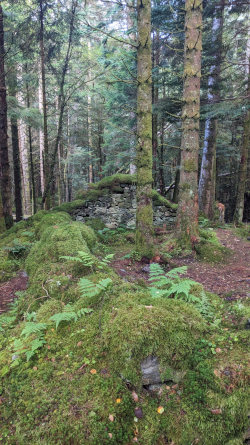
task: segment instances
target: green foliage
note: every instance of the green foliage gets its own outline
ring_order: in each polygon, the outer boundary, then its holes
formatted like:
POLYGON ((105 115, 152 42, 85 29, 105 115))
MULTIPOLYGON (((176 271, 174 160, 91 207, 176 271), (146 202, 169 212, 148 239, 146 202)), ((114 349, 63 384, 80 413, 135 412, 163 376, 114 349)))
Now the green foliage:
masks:
POLYGON ((173 269, 166 273, 164 271, 160 265, 156 263, 152 263, 150 266, 150 275, 149 280, 153 282, 153 286, 150 287, 151 294, 153 298, 165 297, 169 297, 171 296, 176 299, 180 298, 185 301, 195 303, 200 302, 199 298, 192 295, 191 291, 192 287, 196 282, 192 280, 188 279, 181 279, 180 275, 185 273, 187 269, 185 266, 173 269))
POLYGON ((83 308, 75 312, 70 304, 69 304, 64 307, 64 308, 63 312, 54 314, 55 315, 51 316, 49 320, 54 321, 56 324, 56 329, 57 329, 60 323, 64 321, 69 322, 73 320, 73 321, 77 321, 79 318, 85 314, 92 312, 92 309, 87 308, 83 308))
POLYGON ((25 326, 21 333, 21 336, 23 336, 26 338, 33 334, 38 335, 39 335, 47 328, 47 324, 45 323, 30 322, 26 322, 25 326))
POLYGON ((62 256, 59 258, 64 259, 65 259, 69 261, 78 262, 82 264, 86 267, 88 267, 92 269, 94 268, 98 269, 102 269, 108 266, 112 259, 114 255, 115 254, 108 254, 103 258, 100 260, 92 256, 87 252, 82 251, 78 251, 78 256, 73 257, 71 256, 62 256))
MULTIPOLYGON (((12 244, 11 246, 3 247, 3 250, 7 251, 9 253, 9 257, 12 258, 18 258, 23 257, 27 255, 32 246, 32 243, 21 243, 18 239, 14 239, 12 244)), ((24 231, 23 236, 25 233, 24 231)))
POLYGON ((92 297, 97 296, 105 292, 111 287, 112 283, 112 279, 108 278, 103 279, 98 282, 99 283, 94 283, 91 281, 85 278, 81 278, 78 285, 81 292, 81 296, 84 297, 92 297))

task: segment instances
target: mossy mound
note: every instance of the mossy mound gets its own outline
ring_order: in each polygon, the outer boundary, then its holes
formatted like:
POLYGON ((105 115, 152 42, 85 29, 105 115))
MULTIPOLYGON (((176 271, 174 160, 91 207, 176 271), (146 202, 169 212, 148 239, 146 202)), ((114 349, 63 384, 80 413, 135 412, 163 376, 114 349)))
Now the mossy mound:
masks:
POLYGON ((211 230, 200 229, 199 231, 200 239, 199 243, 195 245, 195 249, 197 253, 201 260, 212 263, 218 263, 225 262, 226 256, 230 255, 230 250, 221 245, 214 231, 210 229, 211 230))
MULTIPOLYGON (((81 223, 69 222, 60 215, 57 222, 51 212, 43 215, 38 222, 33 222, 39 238, 34 244, 26 260, 26 264, 30 277, 30 287, 10 313, 0 317, 0 346, 0 395, 1 399, 0 440, 7 445, 32 443, 43 445, 71 444, 78 445, 122 444, 127 445, 136 441, 146 445, 173 443, 180 445, 199 443, 203 445, 237 445, 246 431, 247 413, 247 364, 244 358, 247 350, 247 331, 240 325, 223 325, 224 306, 217 296, 210 296, 210 304, 221 321, 219 325, 201 315, 192 304, 172 299, 152 298, 148 288, 124 281, 106 266, 102 270, 83 267, 81 263, 63 260, 60 256, 73 256, 81 249, 91 256, 93 245, 98 256, 105 246, 95 245, 95 232, 81 223), (158 392, 153 393, 143 386, 141 368, 142 360, 154 355, 159 360, 162 386, 158 392), (83 275, 96 286, 108 277, 112 280, 112 286, 102 293, 80 295, 77 283, 83 275), (26 327, 39 329, 39 325, 42 330, 41 343, 31 358, 27 362, 26 354, 38 337, 35 330, 28 338, 22 332, 26 327), (65 314, 66 310, 68 317, 62 319, 57 329, 53 317, 65 314), (174 371, 181 376, 176 384, 172 377, 174 371)), ((192 292, 199 297, 203 289, 198 284, 192 292)))
MULTIPOLYGON (((58 296, 66 301, 68 300, 69 288, 72 284, 71 282, 73 273, 77 275, 86 273, 86 267, 82 264, 64 260, 62 256, 76 256, 78 251, 83 251, 90 254, 90 251, 94 246, 96 242, 96 236, 94 232, 90 227, 78 222, 72 222, 68 214, 55 212, 44 215, 37 225, 34 223, 39 241, 35 243, 30 252, 25 263, 25 267, 29 276, 29 288, 28 293, 33 297, 40 298, 45 294, 52 298, 58 296)), ((75 293, 71 289, 72 299, 75 293)))
MULTIPOLYGON (((163 369, 171 365, 180 370, 186 369, 189 355, 192 351, 196 342, 197 338, 205 333, 206 329, 205 325, 199 313, 193 308, 182 302, 165 300, 161 301, 157 300, 154 306, 142 304, 135 299, 133 295, 127 294, 127 304, 118 308, 114 308, 105 321, 103 328, 103 338, 107 354, 111 351, 110 361, 114 370, 118 373, 122 373, 123 377, 128 380, 134 385, 140 385, 141 377, 140 363, 149 356, 158 356, 163 369)), ((119 297, 117 303, 119 307, 119 297)))

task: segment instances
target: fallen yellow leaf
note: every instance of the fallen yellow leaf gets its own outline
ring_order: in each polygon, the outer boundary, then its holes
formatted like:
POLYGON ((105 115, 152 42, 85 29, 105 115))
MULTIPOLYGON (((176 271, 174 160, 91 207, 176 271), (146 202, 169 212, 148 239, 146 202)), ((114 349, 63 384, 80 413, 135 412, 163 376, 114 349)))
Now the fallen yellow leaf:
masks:
POLYGON ((157 410, 158 414, 162 414, 164 411, 164 407, 160 406, 157 408, 157 410))

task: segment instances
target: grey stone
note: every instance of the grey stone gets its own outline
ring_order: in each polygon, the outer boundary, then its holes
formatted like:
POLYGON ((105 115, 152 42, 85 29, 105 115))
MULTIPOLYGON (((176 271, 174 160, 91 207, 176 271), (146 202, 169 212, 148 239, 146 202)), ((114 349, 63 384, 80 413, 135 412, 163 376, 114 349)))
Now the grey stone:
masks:
POLYGON ((160 374, 158 358, 153 356, 149 356, 141 363, 142 379, 143 386, 144 385, 150 385, 155 384, 162 383, 160 374))
MULTIPOLYGON (((115 228, 122 224, 123 225, 129 228, 135 228, 136 210, 136 186, 128 184, 121 184, 121 189, 120 193, 115 192, 98 198, 95 202, 91 201, 86 201, 81 208, 75 209, 71 212, 74 219, 81 222, 85 222, 87 218, 100 218, 108 228, 115 228)), ((175 222, 175 211, 166 207, 161 205, 162 206, 154 206, 154 224, 160 226, 167 224, 170 226, 175 222)))

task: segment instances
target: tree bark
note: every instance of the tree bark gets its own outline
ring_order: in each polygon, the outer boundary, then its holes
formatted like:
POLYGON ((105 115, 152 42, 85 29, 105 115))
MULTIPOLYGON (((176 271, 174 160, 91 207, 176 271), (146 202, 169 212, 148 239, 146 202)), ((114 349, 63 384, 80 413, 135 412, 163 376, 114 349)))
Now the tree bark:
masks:
POLYGON ((152 70, 151 47, 151 5, 150 0, 137 0, 137 10, 138 38, 137 61, 137 80, 138 84, 137 91, 137 191, 136 195, 137 199, 136 224, 136 250, 143 256, 151 257, 153 253, 153 220, 152 197, 152 96, 152 70))
POLYGON ((44 18, 43 1, 39 0, 39 5, 40 9, 39 13, 40 27, 39 39, 40 51, 41 75, 42 100, 43 122, 43 163, 44 185, 44 189, 48 189, 45 197, 43 202, 45 209, 50 209, 50 197, 49 190, 50 188, 48 184, 49 180, 49 147, 48 138, 47 107, 46 88, 45 65, 44 37, 44 18))
MULTIPOLYGON (((21 221, 23 216, 22 205, 22 197, 21 176, 20 155, 17 117, 13 115, 10 120, 11 126, 12 149, 13 157, 13 162, 14 184, 14 198, 16 213, 16 222, 21 221)), ((9 91, 9 95, 16 99, 17 89, 17 75, 14 70, 8 77, 9 91)))
POLYGON ((11 199, 11 182, 8 149, 7 122, 7 105, 6 94, 5 71, 4 58, 5 56, 4 39, 3 12, 1 4, 0 7, 0 190, 2 197, 3 214, 4 216, 6 228, 10 228, 13 224, 12 210, 11 199))
MULTIPOLYGON (((244 123, 243 128, 243 137, 241 155, 238 178, 238 185, 236 199, 236 203, 234 215, 234 220, 235 224, 241 224, 243 219, 244 205, 244 200, 246 187, 247 175, 247 171, 249 152, 250 127, 250 110, 249 108, 246 114, 244 123)), ((250 59, 248 59, 248 86, 247 91, 248 105, 250 101, 250 59)), ((248 41, 249 48, 248 49, 248 57, 250 53, 250 41, 248 41)))
MULTIPOLYGON (((214 215, 215 195, 216 169, 216 148, 217 126, 217 119, 213 118, 207 118, 205 125, 205 131, 203 152, 199 184, 199 208, 208 218, 213 219, 214 215)), ((220 101, 219 84, 221 67, 222 51, 223 19, 225 0, 221 0, 219 6, 215 6, 214 15, 212 25, 212 44, 215 48, 213 58, 213 64, 210 69, 210 74, 208 80, 208 103, 214 105, 220 101)))
MULTIPOLYGON (((45 184, 44 173, 44 124, 43 127, 39 129, 39 150, 40 170, 40 182, 42 196, 44 193, 45 184)), ((40 112, 44 117, 43 112, 43 95, 42 80, 40 64, 39 65, 39 71, 40 69, 39 77, 38 98, 39 110, 40 112)))
POLYGON ((200 110, 200 89, 201 67, 202 33, 202 0, 186 0, 185 5, 185 31, 184 76, 183 98, 182 119, 181 158, 179 201, 177 216, 177 234, 182 245, 186 247, 192 247, 198 238, 198 186, 197 188, 198 177, 199 128, 200 110))
POLYGON ((68 44, 66 55, 64 61, 62 70, 62 74, 60 83, 58 100, 59 106, 59 116, 57 132, 54 148, 51 157, 51 161, 49 167, 49 173, 47 179, 45 173, 45 188, 42 200, 42 203, 45 204, 50 192, 50 191, 54 176, 54 171, 56 163, 59 145, 61 140, 63 129, 63 121, 64 113, 66 105, 66 100, 64 92, 65 80, 69 64, 71 54, 74 25, 76 10, 78 4, 78 0, 72 0, 71 9, 71 15, 69 31, 68 44))
MULTIPOLYGON (((160 59, 159 44, 159 31, 156 31, 153 35, 153 66, 155 75, 155 79, 152 83, 152 101, 153 105, 157 105, 158 101, 159 91, 158 86, 159 64, 160 59)), ((152 141, 153 163, 153 172, 154 184, 156 188, 158 182, 157 173, 157 169, 158 147, 158 119, 157 112, 154 108, 152 116, 152 141)))
MULTIPOLYGON (((30 124, 28 127, 28 131, 29 151, 29 163, 30 169, 31 189, 31 193, 33 212, 31 213, 35 214, 37 212, 36 193, 35 174, 34 170, 33 153, 32 132, 30 124)), ((30 106, 30 93, 28 83, 26 83, 27 104, 27 107, 29 110, 30 106)), ((26 73, 28 73, 28 68, 26 65, 26 73)))
POLYGON ((2 197, 1 192, 0 194, 0 234, 2 234, 6 229, 4 214, 3 210, 2 197))

